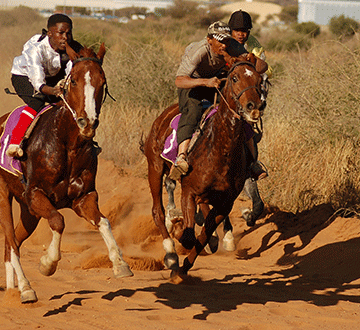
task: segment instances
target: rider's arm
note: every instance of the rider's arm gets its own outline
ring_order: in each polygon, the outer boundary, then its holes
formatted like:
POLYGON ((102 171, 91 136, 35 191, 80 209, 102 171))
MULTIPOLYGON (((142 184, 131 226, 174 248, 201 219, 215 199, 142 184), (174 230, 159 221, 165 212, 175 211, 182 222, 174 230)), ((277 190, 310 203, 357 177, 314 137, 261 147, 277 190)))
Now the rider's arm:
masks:
POLYGON ((39 89, 40 92, 46 95, 52 95, 59 96, 62 92, 62 87, 58 85, 57 85, 54 87, 53 87, 43 84, 39 89))
POLYGON ((177 76, 175 80, 175 86, 179 88, 188 89, 197 87, 202 86, 211 88, 216 87, 218 88, 221 82, 217 77, 207 78, 192 78, 188 76, 177 76))

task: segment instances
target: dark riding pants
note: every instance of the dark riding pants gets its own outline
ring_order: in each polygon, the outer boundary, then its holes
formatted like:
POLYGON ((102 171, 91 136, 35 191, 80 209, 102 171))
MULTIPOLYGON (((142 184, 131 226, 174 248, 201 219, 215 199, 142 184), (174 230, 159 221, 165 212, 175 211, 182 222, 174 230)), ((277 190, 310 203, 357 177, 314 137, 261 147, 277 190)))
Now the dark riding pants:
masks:
POLYGON ((201 119, 201 117, 205 109, 203 107, 203 100, 207 100, 213 103, 216 90, 215 88, 198 87, 191 89, 178 89, 179 103, 179 110, 182 115, 181 115, 178 126, 177 135, 177 139, 178 145, 185 140, 190 139, 192 136, 201 119))
POLYGON ((44 107, 46 102, 49 103, 55 103, 60 100, 54 96, 51 96, 40 93, 35 93, 35 91, 27 76, 16 75, 12 75, 11 80, 13 86, 16 92, 19 96, 26 104, 37 112, 38 112, 44 107))

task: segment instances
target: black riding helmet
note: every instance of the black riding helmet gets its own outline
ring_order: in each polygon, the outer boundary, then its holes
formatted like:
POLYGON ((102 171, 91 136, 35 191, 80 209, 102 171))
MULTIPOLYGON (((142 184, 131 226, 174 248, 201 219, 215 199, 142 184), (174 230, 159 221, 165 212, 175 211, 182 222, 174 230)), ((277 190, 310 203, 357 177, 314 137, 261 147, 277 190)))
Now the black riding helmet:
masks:
POLYGON ((228 24, 232 31, 233 30, 241 30, 239 29, 251 30, 252 26, 252 22, 251 17, 248 13, 241 10, 240 10, 233 13, 232 14, 229 20, 228 24))

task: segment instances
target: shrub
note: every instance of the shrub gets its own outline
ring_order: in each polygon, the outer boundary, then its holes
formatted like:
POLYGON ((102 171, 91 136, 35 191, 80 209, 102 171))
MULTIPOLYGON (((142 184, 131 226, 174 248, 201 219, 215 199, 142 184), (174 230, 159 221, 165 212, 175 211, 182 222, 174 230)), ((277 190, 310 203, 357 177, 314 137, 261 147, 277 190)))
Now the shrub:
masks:
POLYGON ((294 24, 293 27, 294 31, 301 34, 305 34, 311 36, 311 37, 315 37, 319 35, 321 31, 320 28, 320 26, 313 22, 305 22, 298 24, 299 23, 294 24))
POLYGON ((348 37, 353 35, 359 30, 360 26, 358 22, 353 19, 352 19, 343 15, 339 15, 341 16, 336 16, 331 18, 329 24, 329 28, 331 32, 335 35, 340 37, 341 36, 348 37))
POLYGON ((289 6, 283 7, 279 15, 278 16, 280 20, 286 23, 290 23, 297 22, 298 10, 298 6, 296 5, 293 5, 289 6))

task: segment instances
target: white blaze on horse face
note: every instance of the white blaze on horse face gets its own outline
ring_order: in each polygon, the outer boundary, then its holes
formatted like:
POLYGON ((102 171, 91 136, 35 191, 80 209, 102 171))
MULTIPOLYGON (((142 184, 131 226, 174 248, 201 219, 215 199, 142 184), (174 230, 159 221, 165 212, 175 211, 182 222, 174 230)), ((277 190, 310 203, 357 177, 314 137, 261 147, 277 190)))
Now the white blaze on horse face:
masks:
POLYGON ((96 112, 95 93, 95 89, 91 84, 91 78, 89 70, 85 75, 85 86, 84 90, 85 98, 85 111, 91 123, 93 123, 95 120, 97 116, 96 117, 96 112))
POLYGON ((253 74, 254 73, 250 70, 246 68, 245 69, 245 75, 251 77, 253 74))

